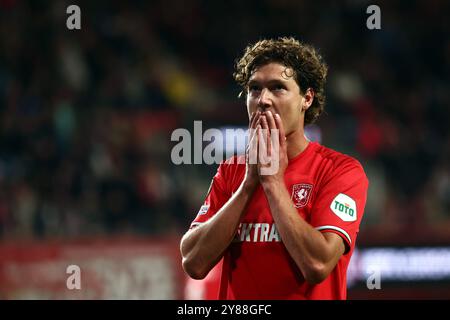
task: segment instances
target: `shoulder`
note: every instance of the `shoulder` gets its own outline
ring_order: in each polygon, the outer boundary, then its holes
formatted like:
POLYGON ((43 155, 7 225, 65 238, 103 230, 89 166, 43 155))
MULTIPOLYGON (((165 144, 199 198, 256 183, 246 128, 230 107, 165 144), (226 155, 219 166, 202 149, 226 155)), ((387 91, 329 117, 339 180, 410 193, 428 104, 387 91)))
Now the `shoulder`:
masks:
POLYGON ((244 164, 245 166, 245 155, 235 155, 221 162, 221 165, 226 166, 235 166, 244 164))
POLYGON ((245 162, 245 156, 233 156, 225 160, 220 163, 216 174, 213 179, 219 183, 222 187, 225 192, 231 196, 232 192, 238 188, 244 176, 246 167, 245 162))
POLYGON ((235 170, 243 166, 245 167, 245 156, 243 155, 235 155, 221 162, 219 166, 220 167, 224 170, 235 170))
POLYGON ((223 161, 219 164, 218 172, 225 177, 227 176, 229 177, 236 174, 236 172, 240 171, 241 170, 245 170, 245 156, 243 155, 235 155, 223 161))
POLYGON ((329 168, 328 173, 330 177, 335 177, 343 175, 350 175, 356 178, 363 178, 367 180, 367 176, 366 175, 363 167, 359 160, 351 156, 337 151, 319 144, 318 145, 315 151, 316 153, 316 157, 320 157, 323 162, 327 163, 329 168))

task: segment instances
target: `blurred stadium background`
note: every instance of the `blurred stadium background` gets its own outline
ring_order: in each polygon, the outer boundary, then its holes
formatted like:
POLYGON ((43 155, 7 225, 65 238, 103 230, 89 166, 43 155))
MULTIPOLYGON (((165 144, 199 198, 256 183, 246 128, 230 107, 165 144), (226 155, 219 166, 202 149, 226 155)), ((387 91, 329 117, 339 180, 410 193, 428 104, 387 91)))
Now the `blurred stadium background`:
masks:
POLYGON ((192 132, 194 120, 203 120, 203 128, 246 128, 247 119, 243 100, 237 98, 239 89, 232 79, 234 60, 248 43, 264 37, 294 36, 319 48, 329 65, 326 112, 316 126, 308 129, 313 138, 328 146, 356 157, 362 162, 370 181, 369 197, 349 275, 349 299, 450 299, 450 94, 450 1, 300 1, 278 0, 244 1, 169 0, 159 1, 39 1, 0 0, 0 299, 172 299, 211 298, 217 273, 213 273, 204 281, 187 281, 181 270, 177 243, 199 209, 217 165, 173 165, 170 158, 172 130, 183 127, 192 132), (66 289, 67 265, 80 265, 82 290, 66 289), (381 7, 381 30, 368 30, 366 7, 375 3, 381 7), (81 7, 81 30, 68 30, 66 9, 72 3, 81 7), (381 275, 381 289, 368 290, 366 283, 376 267, 381 275))

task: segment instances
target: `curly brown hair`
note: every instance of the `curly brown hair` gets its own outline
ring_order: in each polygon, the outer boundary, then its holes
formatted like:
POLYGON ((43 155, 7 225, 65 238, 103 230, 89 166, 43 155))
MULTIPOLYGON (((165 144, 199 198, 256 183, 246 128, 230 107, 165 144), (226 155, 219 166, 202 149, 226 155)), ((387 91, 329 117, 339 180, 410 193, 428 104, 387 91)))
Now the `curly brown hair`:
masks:
POLYGON ((302 94, 309 88, 313 89, 315 96, 312 104, 305 114, 305 124, 310 124, 315 122, 324 109, 325 97, 324 86, 325 86, 328 67, 319 53, 311 46, 300 42, 294 38, 290 37, 281 37, 277 39, 267 39, 261 40, 254 44, 249 45, 245 50, 244 55, 236 61, 235 71, 233 75, 238 84, 243 88, 241 94, 247 90, 249 78, 258 67, 273 62, 280 63, 290 68, 294 71, 294 78, 300 88, 302 94))

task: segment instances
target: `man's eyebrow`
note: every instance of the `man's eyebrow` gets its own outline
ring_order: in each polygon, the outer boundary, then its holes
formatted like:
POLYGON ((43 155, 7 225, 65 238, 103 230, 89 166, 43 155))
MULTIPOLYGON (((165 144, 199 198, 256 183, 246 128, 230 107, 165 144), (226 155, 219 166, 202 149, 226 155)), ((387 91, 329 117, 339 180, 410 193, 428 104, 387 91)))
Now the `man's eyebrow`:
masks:
POLYGON ((276 84, 283 84, 287 82, 289 80, 285 79, 282 79, 282 78, 280 79, 272 79, 265 81, 261 81, 254 79, 252 79, 248 81, 248 85, 251 85, 265 83, 269 85, 276 84))

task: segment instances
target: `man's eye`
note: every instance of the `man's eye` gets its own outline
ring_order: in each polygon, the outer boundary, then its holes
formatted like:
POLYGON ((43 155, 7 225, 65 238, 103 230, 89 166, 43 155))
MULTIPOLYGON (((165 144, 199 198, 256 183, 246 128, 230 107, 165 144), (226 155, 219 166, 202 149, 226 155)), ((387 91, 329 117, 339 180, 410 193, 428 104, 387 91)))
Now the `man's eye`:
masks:
POLYGON ((286 88, 282 85, 275 85, 273 89, 277 91, 283 90, 286 88))
POLYGON ((250 92, 259 91, 261 90, 259 86, 253 85, 251 86, 249 86, 249 90, 250 92))

